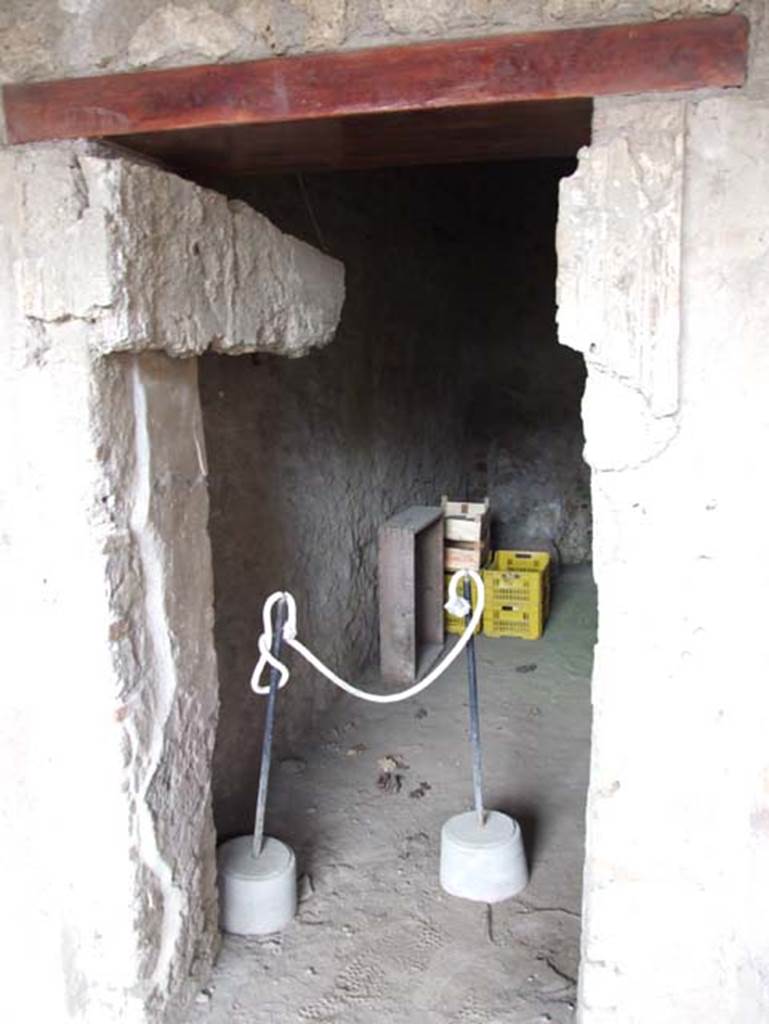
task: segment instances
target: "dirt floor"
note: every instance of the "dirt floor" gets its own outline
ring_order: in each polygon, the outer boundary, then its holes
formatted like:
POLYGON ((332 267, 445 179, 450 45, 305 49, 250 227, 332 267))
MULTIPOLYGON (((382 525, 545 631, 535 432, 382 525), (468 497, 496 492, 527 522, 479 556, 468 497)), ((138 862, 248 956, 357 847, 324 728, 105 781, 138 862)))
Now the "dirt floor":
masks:
POLYGON ((577 972, 584 831, 583 816, 589 757, 589 679, 596 625, 595 592, 589 567, 566 569, 558 578, 550 624, 542 641, 477 639, 487 806, 509 812, 521 822, 531 866, 531 883, 519 898, 490 908, 445 895, 438 886, 439 835, 443 821, 471 805, 465 663, 462 659, 426 693, 401 705, 376 706, 342 696, 313 739, 313 746, 275 764, 268 831, 293 845, 299 861, 301 901, 297 920, 281 935, 257 940, 226 937, 212 983, 198 997, 187 1024, 287 1024, 294 1021, 331 1021, 346 1024, 521 1024, 572 1021, 577 972))

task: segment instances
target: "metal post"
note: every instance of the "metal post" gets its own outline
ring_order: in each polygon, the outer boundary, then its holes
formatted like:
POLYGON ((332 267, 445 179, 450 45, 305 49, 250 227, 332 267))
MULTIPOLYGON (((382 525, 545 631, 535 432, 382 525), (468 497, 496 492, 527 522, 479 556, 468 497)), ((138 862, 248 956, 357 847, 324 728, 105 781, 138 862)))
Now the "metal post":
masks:
MULTIPOLYGON (((482 755, 480 741, 479 708, 476 664, 474 635, 472 634, 466 647, 468 674, 469 708, 470 722, 470 741, 471 745, 474 803, 481 827, 485 824, 485 816, 482 791, 483 783, 482 755)), ((472 597, 471 582, 469 577, 464 577, 464 596, 470 605, 471 609, 466 618, 466 624, 469 623, 472 612, 472 597)))
MULTIPOLYGON (((271 665, 269 692, 265 717, 260 770, 256 807, 253 846, 253 856, 258 858, 262 851, 264 840, 264 823, 268 790, 277 695, 280 676, 279 671, 271 665)), ((277 604, 271 652, 275 658, 279 658, 283 635, 283 631, 287 616, 287 602, 283 597, 277 604)))

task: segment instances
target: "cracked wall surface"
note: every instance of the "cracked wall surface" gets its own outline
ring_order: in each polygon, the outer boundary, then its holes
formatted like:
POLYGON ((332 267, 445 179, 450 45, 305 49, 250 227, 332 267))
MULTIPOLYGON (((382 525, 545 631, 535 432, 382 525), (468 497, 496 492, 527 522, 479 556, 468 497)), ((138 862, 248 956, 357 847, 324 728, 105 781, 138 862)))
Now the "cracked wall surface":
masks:
POLYGON ((15 269, 21 314, 28 320, 43 326, 76 318, 93 324, 90 345, 95 352, 161 350, 178 357, 197 355, 208 349, 234 355, 259 350, 297 357, 332 340, 344 297, 344 273, 341 264, 301 241, 279 232, 266 218, 247 206, 145 164, 117 157, 105 148, 65 144, 22 147, 11 150, 23 181, 25 214, 30 225, 15 269))
POLYGON ((767 412, 769 301, 769 102, 721 97, 701 100, 617 101, 598 105, 593 146, 582 155, 578 173, 561 184, 559 319, 563 341, 583 350, 589 369, 585 400, 586 456, 592 467, 595 534, 594 569, 599 589, 600 625, 593 680, 594 715, 584 897, 580 1005, 580 1024, 677 1024, 681 1021, 761 1021, 769 1018, 769 945, 766 938, 769 769, 765 740, 769 724, 765 679, 769 648, 761 619, 769 590, 769 546, 763 520, 768 490, 759 464, 769 436, 767 412), (598 253, 620 252, 614 278, 598 253))
POLYGON ((16 840, 5 849, 2 901, 15 926, 7 1019, 139 1024, 170 1020, 207 976, 218 941, 210 767, 217 709, 207 471, 195 358, 180 359, 210 344, 229 351, 260 347, 296 355, 331 338, 343 293, 341 265, 280 233, 252 210, 164 174, 75 144, 0 150, 0 334, 0 429, 8 447, 0 487, 0 615, 5 626, 2 659, 4 686, 0 732, 1 812, 16 840), (177 230, 174 243, 161 237, 166 216, 177 230), (208 293, 201 294, 198 261, 205 265, 208 293), (231 270, 241 244, 240 270, 231 270))

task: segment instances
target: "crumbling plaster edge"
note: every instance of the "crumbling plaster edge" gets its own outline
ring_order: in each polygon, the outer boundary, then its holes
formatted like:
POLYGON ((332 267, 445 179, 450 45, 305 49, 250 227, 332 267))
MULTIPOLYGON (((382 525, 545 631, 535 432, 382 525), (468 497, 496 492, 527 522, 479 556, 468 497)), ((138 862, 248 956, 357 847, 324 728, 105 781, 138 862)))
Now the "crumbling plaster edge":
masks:
POLYGON ((558 253, 557 312, 559 342, 583 354, 588 372, 583 407, 586 440, 585 458, 594 473, 613 473, 643 466, 666 452, 680 432, 683 258, 683 211, 685 198, 687 121, 690 98, 664 96, 601 102, 595 111, 593 143, 580 149, 576 172, 561 181, 556 243, 558 253), (604 429, 607 418, 614 422, 614 430, 604 429))
POLYGON ((134 720, 128 715, 125 725, 134 752, 148 746, 142 768, 142 780, 137 790, 135 802, 136 814, 134 826, 138 834, 137 853, 141 854, 143 864, 155 878, 162 896, 161 929, 155 962, 148 984, 150 990, 167 990, 171 981, 172 967, 182 929, 187 900, 184 892, 175 881, 173 868, 160 850, 154 817, 148 798, 148 792, 162 766, 166 731, 179 683, 176 663, 170 639, 172 629, 165 608, 162 561, 150 515, 152 481, 151 474, 151 446, 146 393, 139 366, 134 359, 130 369, 130 382, 134 427, 134 471, 133 492, 130 503, 129 527, 140 565, 143 584, 144 616, 156 671, 152 698, 151 735, 149 743, 140 743, 133 732, 134 720))
POLYGON ((63 240, 58 247, 27 251, 17 260, 15 271, 20 299, 20 314, 45 334, 48 327, 78 319, 89 328, 89 346, 98 356, 119 352, 162 351, 174 358, 194 357, 210 350, 231 355, 265 352, 298 358, 333 341, 345 298, 345 268, 338 260, 278 230, 267 219, 246 204, 172 174, 149 161, 89 140, 25 144, 1 149, 20 169, 18 194, 23 216, 30 219, 24 177, 36 173, 36 162, 66 168, 70 178, 66 198, 77 197, 77 217, 62 218, 57 231, 63 240), (79 277, 70 280, 67 246, 88 253, 79 277))

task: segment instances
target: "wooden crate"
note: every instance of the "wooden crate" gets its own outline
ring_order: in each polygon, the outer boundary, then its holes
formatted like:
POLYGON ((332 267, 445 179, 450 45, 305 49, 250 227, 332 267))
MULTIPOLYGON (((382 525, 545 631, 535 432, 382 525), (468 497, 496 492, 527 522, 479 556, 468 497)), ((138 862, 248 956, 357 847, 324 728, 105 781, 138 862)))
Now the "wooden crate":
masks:
POLYGON ((443 495, 442 506, 444 518, 444 568, 449 571, 464 569, 480 570, 488 561, 490 546, 490 528, 489 501, 487 497, 481 502, 451 501, 443 495))
POLYGON ((382 678, 387 683, 403 685, 413 683, 428 670, 441 652, 444 644, 443 593, 443 525, 441 508, 414 505, 395 515, 381 526, 379 532, 379 591, 380 661, 382 678))

